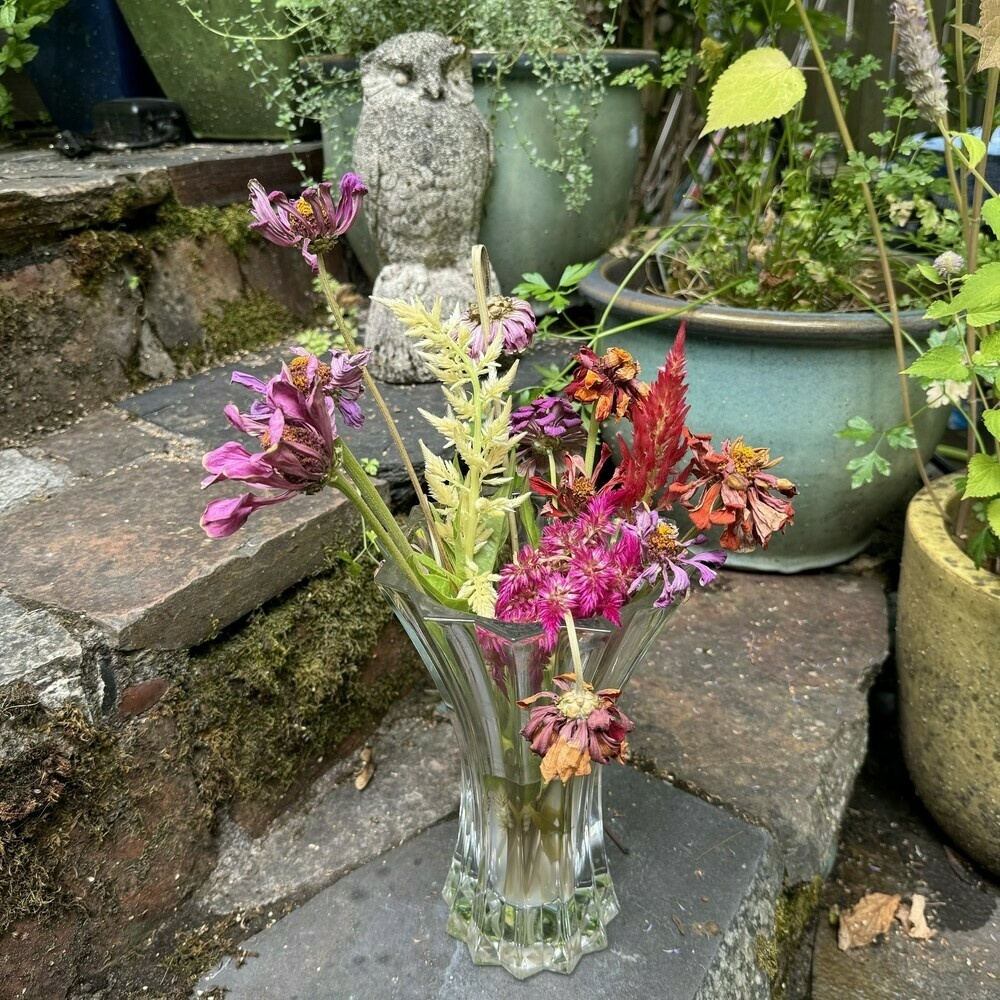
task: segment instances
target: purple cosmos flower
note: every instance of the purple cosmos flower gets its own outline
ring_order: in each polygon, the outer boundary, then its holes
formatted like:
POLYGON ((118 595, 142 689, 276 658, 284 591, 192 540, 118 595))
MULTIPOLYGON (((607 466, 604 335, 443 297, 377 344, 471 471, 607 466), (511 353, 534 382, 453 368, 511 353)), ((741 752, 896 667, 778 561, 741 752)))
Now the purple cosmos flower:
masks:
POLYGON ((258 229, 265 238, 279 246, 300 246, 303 257, 310 263, 314 273, 318 272, 318 254, 309 252, 311 247, 319 254, 329 250, 340 236, 350 228, 360 209, 367 187, 356 174, 346 173, 339 182, 340 198, 335 202, 330 192, 333 185, 327 181, 306 189, 294 203, 281 192, 277 191, 266 194, 261 184, 255 178, 249 182, 251 210, 255 220, 250 228, 258 229))
POLYGON ((550 457, 580 450, 586 446, 587 434, 581 419, 572 405, 562 397, 538 397, 532 402, 513 411, 510 417, 511 434, 524 434, 516 453, 517 471, 523 475, 547 475, 550 470, 550 457))
POLYGON ((626 747, 625 737, 634 729, 634 725, 616 705, 621 693, 620 689, 603 689, 594 693, 592 685, 584 682, 582 691, 575 685, 575 674, 564 674, 553 679, 558 691, 542 691, 518 702, 520 708, 530 708, 529 720, 521 730, 522 736, 530 742, 532 751, 543 758, 540 769, 543 779, 549 781, 557 777, 564 782, 575 775, 585 775, 591 773, 591 761, 606 764, 613 760, 620 760, 626 747), (551 704, 535 705, 538 699, 549 699, 551 704))
POLYGON ((470 355, 475 359, 481 358, 489 345, 500 335, 503 339, 502 353, 510 355, 521 353, 529 347, 536 329, 536 320, 528 303, 513 297, 494 295, 487 302, 489 317, 489 339, 487 340, 477 304, 473 303, 460 317, 460 322, 469 326, 472 336, 470 344, 470 355))
POLYGON ((342 349, 332 349, 330 363, 326 364, 305 350, 296 348, 293 352, 298 355, 288 366, 290 380, 304 393, 309 393, 316 384, 333 402, 349 427, 360 428, 364 422, 364 415, 357 402, 364 389, 363 379, 364 371, 370 356, 370 350, 362 350, 353 355, 342 349))
POLYGON ((255 510, 302 493, 312 493, 322 488, 336 463, 335 442, 337 435, 330 402, 317 387, 305 395, 289 378, 286 369, 264 385, 251 376, 242 375, 237 381, 256 390, 258 385, 262 385, 264 399, 257 402, 249 414, 242 414, 232 405, 226 406, 226 416, 234 426, 258 439, 265 451, 252 454, 238 442, 229 442, 205 455, 203 465, 210 475, 202 481, 203 488, 224 480, 237 481, 278 491, 270 495, 245 494, 241 497, 215 500, 208 505, 200 522, 209 537, 225 537, 235 533, 255 510))
POLYGON ((653 604, 657 607, 667 607, 679 596, 682 600, 692 586, 689 571, 698 571, 702 587, 718 576, 713 567, 722 566, 727 556, 721 551, 694 552, 691 547, 704 541, 707 536, 699 535, 689 541, 680 541, 678 529, 672 521, 661 519, 656 511, 637 509, 634 515, 634 524, 624 524, 623 533, 632 536, 639 543, 642 561, 646 568, 635 578, 628 591, 631 595, 647 584, 652 585, 661 579, 663 587, 661 594, 653 604))

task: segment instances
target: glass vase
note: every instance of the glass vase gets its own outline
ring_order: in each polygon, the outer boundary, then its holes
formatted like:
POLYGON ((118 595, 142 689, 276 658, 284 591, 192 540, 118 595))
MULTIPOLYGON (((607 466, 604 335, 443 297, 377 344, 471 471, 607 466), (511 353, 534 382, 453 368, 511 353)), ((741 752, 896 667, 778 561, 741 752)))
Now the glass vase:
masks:
MULTIPOLYGON (((448 609, 413 587, 390 561, 378 570, 377 581, 424 662, 448 708, 459 745, 461 784, 458 839, 442 893, 450 906, 447 933, 466 942, 474 964, 500 965, 520 980, 543 970, 570 974, 583 954, 607 947, 606 926, 620 909, 608 869, 603 832, 600 764, 594 763, 590 774, 546 782, 540 775, 540 759, 519 732, 529 716, 516 702, 542 690, 553 690, 552 678, 575 670, 565 629, 554 652, 545 650, 544 633, 537 627, 502 622, 448 609)), ((669 617, 671 609, 654 609, 651 597, 624 606, 620 628, 600 617, 575 623, 584 677, 596 690, 622 687, 669 617)))

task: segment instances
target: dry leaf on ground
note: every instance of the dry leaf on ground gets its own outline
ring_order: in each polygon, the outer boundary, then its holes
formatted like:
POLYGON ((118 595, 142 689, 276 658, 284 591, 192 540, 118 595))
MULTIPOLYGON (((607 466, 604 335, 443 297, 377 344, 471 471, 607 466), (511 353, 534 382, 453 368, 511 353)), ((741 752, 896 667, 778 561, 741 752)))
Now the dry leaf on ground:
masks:
POLYGON ((903 928, 904 933, 909 937, 920 940, 930 940, 937 933, 927 925, 925 914, 926 898, 919 894, 913 894, 910 905, 904 904, 900 905, 896 914, 903 928))
POLYGON ((844 951, 869 944, 878 936, 886 933, 889 929, 902 897, 898 894, 868 893, 854 907, 841 913, 838 932, 838 947, 844 951))

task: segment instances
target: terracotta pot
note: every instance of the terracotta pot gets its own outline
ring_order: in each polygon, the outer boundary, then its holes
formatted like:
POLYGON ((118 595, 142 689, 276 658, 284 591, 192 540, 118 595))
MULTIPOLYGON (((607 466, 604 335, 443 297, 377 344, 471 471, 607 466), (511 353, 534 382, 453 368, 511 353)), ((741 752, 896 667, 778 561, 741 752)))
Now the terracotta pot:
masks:
POLYGON ((919 492, 909 504, 899 586, 896 648, 904 755, 918 793, 933 817, 961 851, 1000 876, 1000 576, 976 568, 953 540, 932 496, 953 515, 957 504, 951 475, 919 492))

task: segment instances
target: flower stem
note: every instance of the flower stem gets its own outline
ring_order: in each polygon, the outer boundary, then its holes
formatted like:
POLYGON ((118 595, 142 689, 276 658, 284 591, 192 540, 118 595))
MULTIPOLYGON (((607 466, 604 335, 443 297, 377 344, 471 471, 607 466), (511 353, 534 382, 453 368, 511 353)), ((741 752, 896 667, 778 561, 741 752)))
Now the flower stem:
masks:
POLYGON ((575 690, 582 695, 585 691, 582 661, 573 615, 567 611, 564 616, 571 656, 574 668, 575 684, 575 690))
MULTIPOLYGON (((365 384, 388 429, 415 492, 427 530, 427 540, 435 557, 440 560, 442 556, 439 548, 434 516, 395 422, 366 365, 363 369, 363 376, 365 384)), ((350 352, 355 354, 358 350, 358 345, 349 330, 339 306, 323 257, 318 255, 318 276, 336 325, 350 352)))

